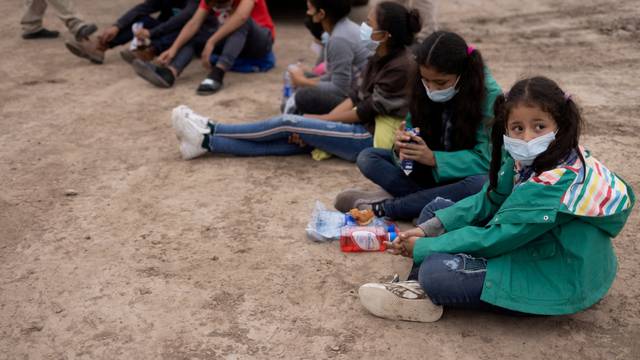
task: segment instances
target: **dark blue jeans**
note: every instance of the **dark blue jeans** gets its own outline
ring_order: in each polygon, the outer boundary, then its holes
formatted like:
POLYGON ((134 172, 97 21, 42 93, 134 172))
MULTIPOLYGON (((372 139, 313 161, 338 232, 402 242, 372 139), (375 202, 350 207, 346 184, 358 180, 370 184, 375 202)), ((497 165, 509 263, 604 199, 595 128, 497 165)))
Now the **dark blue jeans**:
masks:
POLYGON ((425 206, 438 197, 457 202, 480 191, 487 179, 487 175, 480 175, 470 176, 457 181, 428 188, 423 187, 406 175, 400 167, 396 165, 393 159, 392 150, 370 148, 361 152, 357 159, 357 164, 362 174, 370 180, 378 185, 394 197, 383 202, 383 207, 385 215, 393 219, 413 219, 418 217, 425 206))
POLYGON ((487 260, 480 258, 474 258, 468 255, 462 254, 451 255, 451 254, 436 253, 429 256, 419 265, 414 265, 408 280, 417 280, 433 302, 438 305, 466 308, 485 308, 491 305, 480 300, 486 274, 487 260))
POLYGON ((216 63, 222 65, 227 69, 231 69, 237 58, 260 59, 266 56, 272 49, 273 42, 270 30, 259 25, 252 19, 250 19, 219 43, 215 47, 213 54, 220 55, 216 63))
MULTIPOLYGON (((167 34, 163 36, 151 38, 152 45, 158 54, 168 49, 177 37, 180 31, 176 31, 175 33, 167 34)), ((115 38, 108 43, 108 47, 111 48, 126 44, 132 40, 134 36, 130 26, 119 31, 115 38)), ((150 16, 145 16, 139 19, 135 22, 141 22, 144 24, 144 28, 151 29, 161 24, 158 20, 150 16)))

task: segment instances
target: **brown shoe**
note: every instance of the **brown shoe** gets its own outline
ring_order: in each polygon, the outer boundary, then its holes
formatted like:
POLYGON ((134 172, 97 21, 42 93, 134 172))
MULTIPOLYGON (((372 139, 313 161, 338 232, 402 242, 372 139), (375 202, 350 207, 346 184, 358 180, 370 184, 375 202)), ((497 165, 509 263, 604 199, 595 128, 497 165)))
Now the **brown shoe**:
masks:
POLYGON ((146 62, 148 62, 152 60, 156 57, 156 53, 152 47, 144 47, 144 48, 133 50, 126 49, 121 51, 120 54, 123 60, 130 64, 136 59, 146 62))
POLYGON ((85 58, 96 64, 102 64, 104 61, 105 51, 98 49, 97 43, 95 41, 88 39, 78 41, 73 39, 71 39, 64 42, 68 50, 75 55, 82 58, 85 58))

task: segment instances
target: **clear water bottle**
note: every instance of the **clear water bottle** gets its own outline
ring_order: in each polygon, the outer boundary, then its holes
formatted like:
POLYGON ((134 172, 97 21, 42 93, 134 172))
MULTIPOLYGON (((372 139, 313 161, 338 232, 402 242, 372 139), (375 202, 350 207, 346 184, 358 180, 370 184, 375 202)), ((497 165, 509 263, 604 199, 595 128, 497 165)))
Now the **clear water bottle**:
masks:
MULTIPOLYGON (((413 171, 414 166, 414 162, 415 161, 406 159, 401 161, 401 167, 404 172, 407 176, 411 174, 413 171)), ((408 121, 405 127, 405 131, 409 133, 414 136, 418 136, 419 134, 419 129, 412 128, 409 122, 408 121)), ((410 143, 415 143, 414 141, 410 141, 410 143)))
POLYGON ((295 64, 290 64, 284 74, 283 99, 283 104, 287 102, 288 99, 292 96, 293 92, 293 85, 291 76, 290 71, 293 67, 298 66, 295 64))

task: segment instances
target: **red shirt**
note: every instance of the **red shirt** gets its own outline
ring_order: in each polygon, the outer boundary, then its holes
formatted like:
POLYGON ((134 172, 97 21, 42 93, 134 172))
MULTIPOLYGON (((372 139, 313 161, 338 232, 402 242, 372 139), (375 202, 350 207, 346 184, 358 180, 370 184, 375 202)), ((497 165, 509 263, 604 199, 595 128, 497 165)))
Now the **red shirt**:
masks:
MULTIPOLYGON (((272 38, 275 39, 275 27, 271 17, 265 0, 254 0, 255 4, 250 17, 260 26, 269 29, 272 35, 272 38)), ((223 10, 215 9, 207 5, 204 0, 200 0, 199 8, 210 11, 223 22, 230 14, 223 10)), ((241 0, 233 0, 231 6, 231 10, 235 10, 238 6, 241 0)))

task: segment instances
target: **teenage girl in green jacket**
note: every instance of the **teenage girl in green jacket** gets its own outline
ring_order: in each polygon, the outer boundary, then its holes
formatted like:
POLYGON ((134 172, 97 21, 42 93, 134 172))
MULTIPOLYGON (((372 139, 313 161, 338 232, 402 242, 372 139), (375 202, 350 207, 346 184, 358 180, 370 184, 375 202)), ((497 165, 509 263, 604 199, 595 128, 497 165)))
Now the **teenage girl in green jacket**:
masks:
POLYGON ((553 82, 542 76, 519 81, 506 95, 496 101, 496 116, 491 138, 493 146, 489 182, 481 192, 450 207, 435 212, 435 216, 418 227, 403 234, 391 244, 392 252, 413 258, 415 266, 410 277, 418 280, 383 284, 365 284, 360 289, 360 298, 364 306, 375 315, 388 318, 417 321, 435 321, 442 315, 442 306, 488 309, 505 309, 522 313, 552 315, 572 314, 588 308, 604 297, 615 278, 617 263, 611 241, 622 229, 636 200, 632 190, 627 184, 578 145, 582 121, 576 103, 553 82))
POLYGON ((410 107, 410 120, 412 127, 420 130, 420 134, 412 137, 402 128, 397 131, 394 150, 370 148, 363 151, 358 155, 357 164, 363 175, 380 187, 380 191, 345 190, 337 196, 334 204, 337 210, 345 212, 355 207, 362 209, 370 208, 377 216, 411 220, 418 217, 422 209, 438 196, 456 202, 479 192, 486 181, 490 158, 488 121, 493 118, 493 104, 502 91, 485 65, 480 51, 471 46, 460 36, 451 32, 439 31, 432 34, 414 49, 420 73, 413 79, 410 107), (400 160, 413 160, 413 171, 407 175, 399 165, 400 160))

